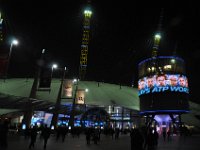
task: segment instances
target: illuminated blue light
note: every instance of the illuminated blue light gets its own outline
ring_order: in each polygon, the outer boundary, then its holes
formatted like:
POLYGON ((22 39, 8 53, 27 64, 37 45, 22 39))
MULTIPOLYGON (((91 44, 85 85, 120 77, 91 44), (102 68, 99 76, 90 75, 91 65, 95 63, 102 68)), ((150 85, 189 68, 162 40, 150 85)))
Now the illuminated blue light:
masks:
MULTIPOLYGON (((175 87, 170 87, 164 86, 166 87, 154 87, 151 92, 152 93, 156 93, 168 91, 175 92, 185 93, 189 94, 189 89, 185 87, 177 87, 179 86, 175 87)), ((138 94, 139 96, 145 94, 149 94, 150 93, 150 89, 148 88, 144 88, 146 89, 140 90, 139 89, 138 94)))
POLYGON ((159 56, 156 58, 148 58, 144 60, 143 60, 137 65, 139 66, 144 63, 155 59, 172 59, 179 60, 183 62, 185 61, 181 58, 176 56, 159 56))
POLYGON ((138 113, 140 114, 153 113, 187 113, 191 111, 188 110, 150 110, 148 111, 144 111, 138 113))
POLYGON ((158 122, 167 122, 171 120, 171 117, 168 115, 155 115, 154 119, 158 122))
POLYGON ((83 26, 83 28, 88 29, 90 29, 90 26, 83 26))
POLYGON ((24 130, 26 129, 26 125, 24 123, 22 126, 23 131, 24 130))

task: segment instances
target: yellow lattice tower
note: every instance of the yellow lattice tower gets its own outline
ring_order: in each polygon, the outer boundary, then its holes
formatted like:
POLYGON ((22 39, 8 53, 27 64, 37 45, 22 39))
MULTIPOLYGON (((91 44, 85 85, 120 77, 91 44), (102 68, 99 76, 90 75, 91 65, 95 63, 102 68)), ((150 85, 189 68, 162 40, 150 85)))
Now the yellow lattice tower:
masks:
POLYGON ((88 49, 90 29, 90 21, 92 13, 93 12, 89 9, 85 9, 87 10, 84 10, 83 28, 82 42, 81 47, 80 61, 79 74, 79 78, 82 80, 84 80, 86 74, 87 62, 88 49))

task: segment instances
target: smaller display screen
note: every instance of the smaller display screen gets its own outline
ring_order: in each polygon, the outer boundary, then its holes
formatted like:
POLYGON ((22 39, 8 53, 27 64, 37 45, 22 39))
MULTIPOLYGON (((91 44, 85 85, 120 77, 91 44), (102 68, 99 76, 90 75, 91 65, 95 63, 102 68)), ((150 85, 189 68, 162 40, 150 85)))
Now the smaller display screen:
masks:
POLYGON ((163 74, 161 75, 155 75, 147 77, 144 77, 139 80, 138 83, 139 96, 144 94, 157 93, 169 91, 172 92, 178 92, 189 93, 188 84, 188 80, 186 76, 178 74, 163 74))

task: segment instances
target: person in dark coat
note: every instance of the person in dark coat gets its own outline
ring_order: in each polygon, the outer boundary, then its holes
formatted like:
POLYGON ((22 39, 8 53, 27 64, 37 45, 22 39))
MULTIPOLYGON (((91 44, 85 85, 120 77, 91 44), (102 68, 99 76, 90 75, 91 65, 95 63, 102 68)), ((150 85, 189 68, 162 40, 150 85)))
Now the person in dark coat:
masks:
POLYGON ((171 137, 171 133, 170 129, 168 129, 167 134, 167 140, 170 141, 171 137))
POLYGON ((61 130, 62 142, 66 141, 65 140, 65 138, 67 134, 68 130, 66 126, 67 125, 62 125, 61 130))
POLYGON ((157 131, 156 130, 155 128, 153 135, 155 148, 156 146, 157 148, 158 143, 159 135, 157 131))
POLYGON ((163 139, 165 142, 166 138, 166 130, 164 129, 162 133, 163 135, 163 139))
POLYGON ((132 129, 130 134, 131 138, 131 150, 143 150, 143 147, 144 139, 139 129, 132 129))
POLYGON ((110 133, 112 137, 112 140, 114 138, 114 134, 115 132, 113 128, 110 128, 110 133))
POLYGON ((119 137, 120 130, 121 129, 117 128, 115 130, 115 139, 118 139, 119 137))
POLYGON ((91 136, 92 132, 91 128, 89 128, 87 129, 86 130, 85 134, 86 136, 87 145, 90 145, 91 136))
POLYGON ((33 146, 33 149, 36 141, 37 133, 37 126, 33 126, 33 128, 31 130, 30 134, 31 140, 29 145, 29 149, 31 149, 33 146))
POLYGON ((61 131, 61 126, 58 126, 56 129, 56 141, 58 141, 60 137, 61 131))
POLYGON ((144 148, 146 149, 147 146, 147 150, 154 150, 155 146, 155 144, 153 132, 151 128, 150 128, 147 133, 146 140, 144 148))
POLYGON ((7 148, 8 144, 7 141, 8 127, 8 122, 6 121, 3 122, 3 120, 1 124, 0 122, 0 146, 4 148, 7 148))
POLYGON ((42 148, 46 149, 47 142, 50 136, 51 132, 50 128, 46 127, 48 126, 46 124, 45 127, 42 129, 42 133, 41 133, 44 140, 44 147, 42 148))

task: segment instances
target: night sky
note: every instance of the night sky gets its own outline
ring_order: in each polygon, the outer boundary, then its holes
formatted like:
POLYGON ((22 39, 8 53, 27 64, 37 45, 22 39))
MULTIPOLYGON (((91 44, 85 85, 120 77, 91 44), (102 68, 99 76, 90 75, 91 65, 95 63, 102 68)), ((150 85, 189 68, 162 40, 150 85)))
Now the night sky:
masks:
MULTIPOLYGON (((131 85, 133 82, 137 87, 137 64, 143 59, 151 57, 151 52, 153 44, 153 34, 157 31, 161 10, 164 7, 164 13, 162 25, 162 37, 159 49, 158 55, 171 55, 175 54, 185 60, 187 75, 189 79, 191 98, 194 101, 198 101, 200 69, 198 61, 200 58, 200 9, 197 4, 191 2, 183 3, 185 2, 177 3, 168 1, 168 4, 157 4, 152 2, 146 3, 145 1, 141 4, 131 1, 118 1, 98 0, 91 2, 91 8, 93 12, 91 23, 91 36, 89 48, 87 72, 86 80, 90 80, 101 81, 125 85, 131 85)), ((82 13, 85 7, 86 2, 82 0, 62 1, 55 1, 37 0, 33 1, 21 0, 15 2, 12 0, 0 0, 0 8, 3 14, 6 32, 7 34, 5 42, 9 48, 9 39, 13 36, 17 38, 20 43, 17 47, 13 47, 13 51, 9 71, 9 75, 15 77, 20 77, 33 76, 37 62, 40 56, 42 49, 46 49, 46 59, 50 64, 55 62, 61 67, 67 66, 68 70, 68 76, 71 78, 78 76, 79 62, 82 33, 82 24, 83 18, 82 13)))

